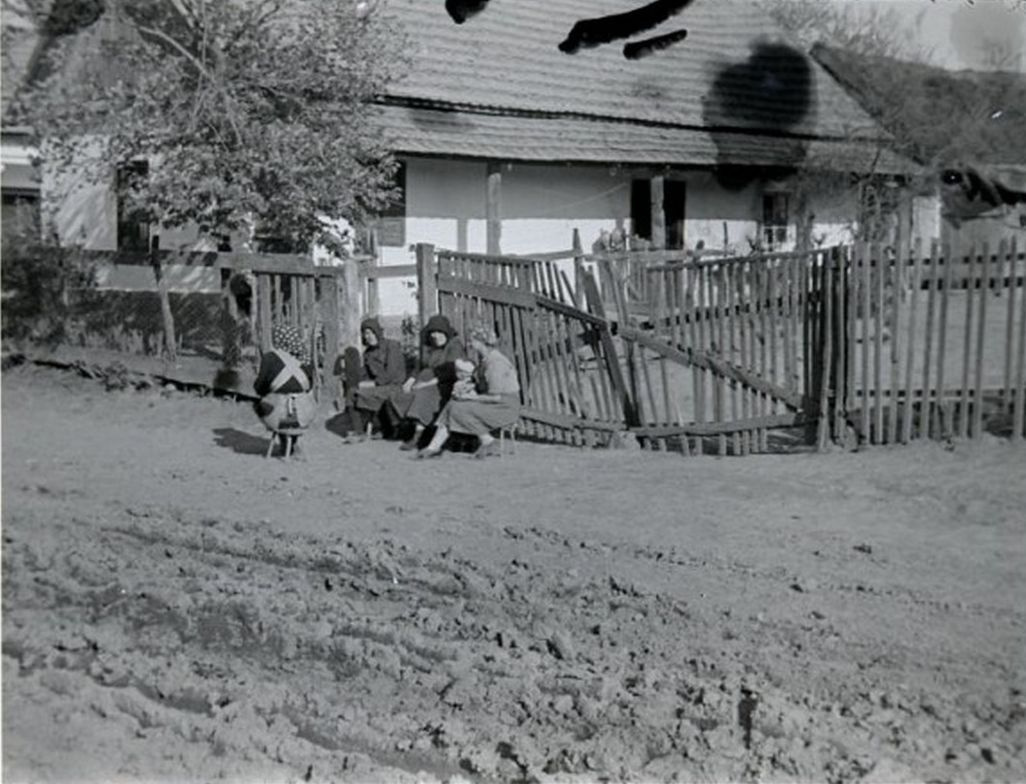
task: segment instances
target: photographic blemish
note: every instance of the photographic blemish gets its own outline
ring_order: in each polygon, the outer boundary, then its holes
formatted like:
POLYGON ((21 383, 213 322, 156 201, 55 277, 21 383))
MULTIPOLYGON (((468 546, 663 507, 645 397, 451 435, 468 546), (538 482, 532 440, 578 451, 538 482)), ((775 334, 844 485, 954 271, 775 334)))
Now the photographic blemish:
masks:
POLYGON ((623 53, 625 58, 632 60, 640 59, 665 49, 685 39, 688 32, 685 28, 667 34, 645 39, 641 41, 624 44, 623 53))
POLYGON ((573 54, 582 48, 589 48, 627 38, 655 27, 683 10, 693 0, 655 0, 655 1, 627 12, 578 21, 572 28, 566 39, 559 44, 559 49, 564 53, 573 54))

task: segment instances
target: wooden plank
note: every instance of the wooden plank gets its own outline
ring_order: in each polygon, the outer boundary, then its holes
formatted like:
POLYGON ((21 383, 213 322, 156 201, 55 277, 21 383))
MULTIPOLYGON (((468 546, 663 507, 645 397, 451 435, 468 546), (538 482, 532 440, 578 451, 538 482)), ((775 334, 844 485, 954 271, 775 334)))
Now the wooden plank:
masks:
POLYGON ((541 410, 531 406, 523 406, 520 411, 520 418, 550 426, 569 430, 580 428, 609 433, 620 432, 624 429, 619 423, 605 422, 594 420, 582 420, 575 417, 550 411, 541 410))
POLYGON ((901 336, 901 314, 902 286, 904 278, 904 254, 899 250, 894 259, 894 263, 891 269, 891 285, 892 299, 890 313, 890 331, 891 347, 890 365, 891 387, 891 403, 889 410, 887 433, 887 438, 890 443, 898 442, 898 392, 900 384, 901 336))
MULTIPOLYGON (((912 262, 913 266, 909 308, 909 317, 908 340, 906 351, 904 416, 902 421, 901 442, 908 444, 912 437, 912 425, 914 409, 912 400, 913 392, 913 371, 916 329, 917 309, 917 304, 920 297, 919 288, 922 274, 923 262, 921 251, 920 239, 917 238, 914 246, 912 262)), ((893 400, 892 404, 896 406, 898 401, 893 400)))
MULTIPOLYGON (((963 338, 963 359, 961 397, 958 425, 958 435, 964 439, 968 435, 970 403, 970 378, 972 335, 974 312, 974 288, 976 277, 976 247, 972 245, 968 259, 966 303, 965 310, 966 315, 965 320, 963 338)), ((949 292, 945 291, 945 297, 949 292)))
MULTIPOLYGON (((938 420, 935 424, 931 419, 931 427, 937 426, 935 432, 939 438, 944 432, 943 424, 940 420, 944 418, 947 407, 944 403, 945 389, 945 373, 948 311, 950 303, 950 293, 953 289, 952 282, 954 264, 950 263, 944 266, 940 283, 942 289, 938 292, 939 300, 939 332, 937 357, 936 390, 933 415, 938 420)), ((943 247, 944 255, 947 256, 948 247, 943 247)), ((953 428, 953 422, 948 424, 953 428)))
MULTIPOLYGON (((985 344, 985 334, 987 314, 987 305, 990 294, 991 272, 991 256, 989 244, 984 242, 982 246, 983 258, 983 265, 981 271, 979 290, 979 321, 977 329, 973 401, 972 402, 971 430, 970 435, 974 438, 979 438, 982 432, 983 394, 983 367, 985 344)), ((970 291, 968 296, 972 297, 975 293, 970 291)))
POLYGON ((730 364, 711 354, 688 348, 680 349, 669 346, 635 328, 622 328, 620 334, 625 340, 629 340, 656 352, 680 364, 702 367, 715 373, 720 377, 736 382, 774 397, 787 406, 796 409, 802 408, 802 400, 801 396, 789 390, 775 385, 743 368, 730 364))
POLYGON ((818 412, 818 441, 820 451, 825 450, 830 440, 830 428, 829 393, 831 382, 833 355, 833 307, 833 270, 836 258, 831 254, 825 257, 822 274, 821 301, 824 301, 821 310, 823 317, 823 327, 819 342, 822 353, 818 412))
POLYGON ((802 412, 789 413, 720 423, 687 423, 680 425, 643 426, 630 428, 630 432, 643 437, 658 438, 680 435, 685 435, 693 437, 704 436, 729 435, 755 429, 773 429, 800 426, 808 421, 807 415, 802 412))
MULTIPOLYGON (((609 377, 610 383, 622 410, 625 422, 630 426, 640 424, 632 401, 627 392, 627 388, 620 369, 617 355, 610 331, 607 327, 597 327, 609 377)), ((597 285, 593 276, 589 271, 584 274, 585 290, 590 309, 597 317, 605 318, 604 306, 599 296, 597 285)))
POLYGON ((509 288, 468 280, 456 276, 440 275, 437 278, 437 291, 451 293, 490 302, 499 302, 504 304, 527 308, 532 308, 535 303, 535 295, 523 291, 519 289, 509 288))
MULTIPOLYGON (((1023 437, 1024 417, 1026 410, 1026 283, 1019 297, 1019 314, 1018 347, 1016 377, 1013 398, 1012 425, 1011 439, 1017 442, 1023 437)), ((1015 303, 1010 302, 1010 308, 1015 303)))
POLYGON ((1001 395, 1001 405, 1004 412, 1010 411, 1012 399, 1012 366, 1014 338, 1014 310, 1016 286, 1015 264, 1016 246, 1016 239, 1013 235, 1009 246, 1005 239, 1001 241, 999 253, 1003 262, 1007 257, 1008 265, 1008 300, 1006 316, 1005 347, 1003 374, 1003 385, 1001 395))
POLYGON ((875 289, 876 312, 875 317, 875 331, 873 337, 873 385, 876 389, 876 398, 875 415, 873 419, 873 427, 875 443, 886 443, 886 435, 883 430, 883 326, 885 322, 884 317, 887 307, 884 297, 886 292, 883 285, 886 274, 886 249, 876 244, 873 258, 878 260, 874 277, 875 289))
POLYGON ((872 443, 870 424, 870 417, 871 397, 873 393, 870 372, 870 344, 869 325, 871 320, 870 305, 870 252, 868 243, 863 242, 858 245, 859 260, 861 327, 861 382, 862 396, 860 417, 862 436, 866 443, 872 443))
POLYGON ((345 345, 360 346, 360 325, 363 319, 361 296, 361 283, 358 264, 354 259, 347 259, 344 268, 346 272, 342 294, 342 338, 345 345))
POLYGON ((268 274, 255 274, 256 286, 256 295, 259 301, 259 320, 260 352, 266 352, 272 349, 271 334, 273 321, 272 288, 272 276, 268 274))
MULTIPOLYGON (((943 378, 938 378, 938 394, 936 398, 928 394, 930 387, 932 356, 931 352, 934 339, 934 321, 938 288, 940 284, 938 258, 940 253, 938 241, 934 240, 931 244, 931 254, 927 280, 928 288, 926 321, 924 333, 925 339, 922 389, 924 390, 925 399, 920 414, 919 437, 929 439, 934 423, 934 408, 943 392, 943 378)), ((942 328, 938 337, 943 342, 946 335, 946 329, 942 328)), ((945 265, 945 271, 950 270, 950 265, 945 265)), ((943 357, 943 346, 939 353, 943 357)), ((941 327, 947 327, 945 322, 941 327)))
POLYGON ((391 279, 415 277, 417 274, 417 264, 404 264, 402 265, 391 265, 370 267, 365 270, 365 276, 368 281, 375 281, 387 279, 391 279))
MULTIPOLYGON (((721 288, 724 299, 724 341, 721 348, 723 355, 732 367, 736 367, 735 354, 735 324, 733 280, 735 267, 723 265, 719 267, 721 288)), ((738 386, 735 380, 731 379, 730 386, 731 408, 731 416, 733 420, 741 419, 738 397, 738 386)), ((732 441, 735 456, 740 453, 742 443, 740 432, 733 432, 732 441)))
POLYGON ((850 363, 848 332, 848 285, 850 266, 850 259, 846 248, 839 248, 837 259, 838 265, 835 271, 835 290, 832 294, 835 298, 836 316, 835 314, 837 355, 834 360, 836 371, 834 381, 835 386, 833 431, 835 439, 843 436, 846 427, 848 399, 847 390, 848 367, 850 363))

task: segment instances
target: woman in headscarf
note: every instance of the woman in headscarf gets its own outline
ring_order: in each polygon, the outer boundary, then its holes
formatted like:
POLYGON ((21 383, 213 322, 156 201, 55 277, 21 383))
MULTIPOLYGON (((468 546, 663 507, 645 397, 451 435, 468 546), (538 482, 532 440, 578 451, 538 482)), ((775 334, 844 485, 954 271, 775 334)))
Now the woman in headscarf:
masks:
POLYGON ((435 434, 428 446, 418 452, 417 458, 431 458, 439 456, 450 432, 474 435, 478 437, 480 445, 474 457, 499 456, 498 446, 491 432, 518 422, 520 409, 520 388, 514 364, 498 349, 498 338, 490 327, 477 327, 471 330, 469 337, 470 346, 479 359, 476 374, 476 390, 468 392, 456 391, 437 418, 435 434))
POLYGON ((349 403, 352 428, 361 435, 368 424, 377 419, 387 418, 388 405, 393 397, 401 392, 406 375, 406 366, 402 348, 398 342, 384 337, 383 329, 376 318, 367 318, 361 324, 361 340, 364 347, 362 363, 358 363, 355 349, 347 349, 345 359, 347 396, 349 403))
MULTIPOLYGON (((280 323, 272 328, 272 349, 262 355, 259 371, 253 387, 260 399, 255 405, 256 413, 268 429, 275 432, 285 429, 306 429, 315 416, 316 404, 312 392, 314 374, 308 348, 295 327, 280 323)), ((292 435, 292 448, 285 440, 291 436, 281 434, 283 452, 294 451, 298 436, 292 435)))
POLYGON ((465 349, 448 319, 440 314, 430 318, 422 332, 422 339, 425 347, 423 364, 420 371, 406 380, 400 393, 393 398, 392 402, 400 418, 412 423, 415 430, 410 439, 402 444, 401 450, 412 450, 416 448, 426 427, 431 425, 439 412, 450 397, 456 378, 456 361, 465 357, 465 349))

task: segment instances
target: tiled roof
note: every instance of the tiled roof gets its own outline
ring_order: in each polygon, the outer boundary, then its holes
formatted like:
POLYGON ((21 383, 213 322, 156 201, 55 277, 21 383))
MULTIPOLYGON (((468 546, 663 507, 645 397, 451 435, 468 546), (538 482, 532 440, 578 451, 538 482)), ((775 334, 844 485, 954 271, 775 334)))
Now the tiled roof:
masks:
MULTIPOLYGON (((628 60, 622 54, 623 41, 564 55, 557 46, 578 20, 627 11, 641 4, 635 0, 496 0, 463 25, 455 25, 439 3, 422 0, 388 0, 386 8, 405 24, 414 46, 411 73, 389 89, 385 117, 398 149, 411 152, 416 148, 459 154, 535 159, 636 161, 678 163, 763 163, 762 155, 779 158, 795 139, 843 140, 887 137, 867 114, 817 63, 789 44, 774 23, 752 3, 739 0, 696 0, 677 16, 641 36, 662 34, 686 26, 687 39, 644 59, 628 60), (729 132, 740 130, 756 133, 739 142, 729 132)), ((842 158, 854 160, 874 156, 878 145, 845 145, 842 158)))
POLYGON ((1026 165, 1026 74, 1007 72, 946 71, 940 68, 881 57, 870 57, 826 46, 816 46, 812 54, 884 127, 923 161, 934 160, 940 163, 970 162, 976 165, 1026 165))
POLYGON ((398 153, 542 162, 546 161, 651 165, 704 166, 728 164, 738 166, 791 167, 804 163, 813 168, 836 171, 908 172, 914 166, 881 144, 812 139, 784 138, 741 132, 710 132, 704 129, 574 117, 545 117, 443 110, 392 105, 380 107, 380 121, 398 153))

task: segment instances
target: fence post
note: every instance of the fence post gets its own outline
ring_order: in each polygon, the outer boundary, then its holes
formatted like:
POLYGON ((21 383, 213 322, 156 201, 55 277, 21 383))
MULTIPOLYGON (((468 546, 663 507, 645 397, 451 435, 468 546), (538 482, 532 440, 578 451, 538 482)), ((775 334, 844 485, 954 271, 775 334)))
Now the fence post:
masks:
POLYGON ((584 294, 584 284, 583 280, 584 270, 583 251, 579 229, 574 227, 573 232, 572 248, 574 253, 574 279, 575 295, 578 306, 584 309, 586 300, 584 294))
POLYGON ((170 305, 167 281, 163 271, 160 256, 160 238, 158 234, 151 239, 150 258, 161 308, 165 341, 165 348, 169 362, 173 364, 177 362, 176 339, 174 320, 170 305))
MULTIPOLYGON (((379 282, 376 277, 368 276, 366 287, 367 295, 367 310, 368 314, 376 316, 380 314, 380 303, 379 282)), ((367 265, 371 276, 380 264, 378 241, 378 233, 376 228, 371 228, 369 238, 368 251, 371 258, 367 265)))
MULTIPOLYGON (((333 275, 320 278, 321 294, 326 306, 322 311, 322 319, 325 326, 325 352, 323 377, 326 383, 334 384, 336 378, 341 377, 343 371, 338 367, 340 352, 340 311, 338 278, 333 275)), ((331 392, 334 396, 337 390, 332 386, 331 392)))
POLYGON ((360 346, 360 324, 362 319, 361 298, 361 278, 358 259, 352 257, 344 259, 342 279, 342 290, 340 300, 341 311, 340 326, 340 341, 343 346, 360 346))

